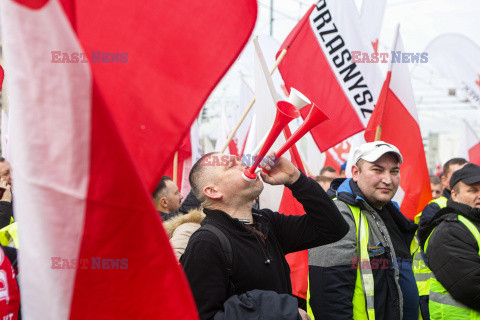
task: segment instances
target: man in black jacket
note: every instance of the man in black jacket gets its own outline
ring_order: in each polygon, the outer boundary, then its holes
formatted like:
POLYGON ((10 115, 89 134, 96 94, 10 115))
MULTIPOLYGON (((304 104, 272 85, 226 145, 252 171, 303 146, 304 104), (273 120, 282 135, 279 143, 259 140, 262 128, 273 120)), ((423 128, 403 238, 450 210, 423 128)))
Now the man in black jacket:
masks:
MULTIPOLYGON (((260 210, 252 209, 253 200, 263 191, 263 183, 258 179, 253 182, 247 182, 241 175, 245 168, 239 157, 231 157, 227 163, 216 161, 222 154, 210 154, 204 156, 194 165, 190 174, 190 183, 195 194, 204 207, 206 217, 202 223, 202 227, 192 235, 181 261, 191 287, 201 319, 212 319, 223 307, 224 302, 232 295, 240 295, 255 289, 275 292, 279 294, 291 294, 290 268, 285 258, 286 254, 337 241, 348 232, 348 226, 332 201, 315 181, 307 177, 285 158, 279 158, 275 167, 265 166, 269 174, 261 173, 262 179, 267 183, 274 185, 284 184, 291 190, 294 197, 303 205, 306 215, 300 216, 288 216, 266 209, 260 210), (232 247, 232 274, 229 278, 227 260, 219 239, 215 234, 204 229, 204 225, 213 225, 226 235, 232 247)), ((279 310, 272 310, 273 315, 279 310)))
POLYGON ((441 182, 444 189, 441 196, 439 198, 441 199, 434 199, 428 203, 422 211, 418 221, 419 226, 427 224, 435 215, 440 210, 445 207, 446 200, 450 199, 451 193, 450 184, 450 180, 454 172, 462 168, 465 164, 469 163, 465 159, 461 158, 452 158, 445 163, 443 167, 443 174, 441 178, 441 182), (443 199, 443 201, 438 201, 443 199))
POLYGON ((432 319, 459 319, 462 311, 467 313, 466 319, 472 319, 469 308, 478 312, 475 316, 480 316, 480 257, 479 253, 480 239, 476 239, 475 230, 480 231, 480 166, 473 164, 468 164, 452 175, 450 183, 452 192, 451 197, 447 202, 447 207, 439 211, 429 223, 418 230, 418 234, 422 245, 426 251, 428 264, 436 279, 431 279, 430 298, 430 314, 432 319))

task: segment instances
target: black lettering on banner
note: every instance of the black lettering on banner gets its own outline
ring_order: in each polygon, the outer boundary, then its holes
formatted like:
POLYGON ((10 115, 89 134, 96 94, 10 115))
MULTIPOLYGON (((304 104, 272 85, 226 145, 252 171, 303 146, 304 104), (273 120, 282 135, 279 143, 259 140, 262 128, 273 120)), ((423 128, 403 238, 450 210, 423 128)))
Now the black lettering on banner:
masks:
MULTIPOLYGON (((316 5, 315 12, 312 12, 313 22, 312 28, 324 45, 326 49, 325 56, 333 62, 332 66, 338 74, 343 75, 343 83, 348 85, 348 91, 352 92, 354 102, 359 106, 363 106, 360 110, 362 115, 366 119, 372 112, 374 106, 364 106, 368 103, 373 103, 373 97, 363 76, 356 63, 351 63, 346 66, 346 62, 352 62, 352 55, 336 25, 332 22, 333 18, 327 6, 326 0, 320 0, 316 5)), ((378 59, 378 55, 374 58, 378 59)))
POLYGON ((361 109, 362 114, 366 119, 366 114, 367 112, 370 116, 372 114, 373 110, 362 108, 361 109))
POLYGON ((333 59, 334 65, 338 68, 343 66, 345 62, 345 60, 349 61, 352 59, 352 56, 348 50, 349 49, 344 49, 341 54, 340 57, 341 57, 341 61, 337 63, 339 56, 339 55, 334 56, 333 59), (347 55, 347 58, 345 59, 345 55, 347 55))
POLYGON ((367 88, 367 86, 368 85, 364 84, 359 85, 359 83, 363 81, 364 79, 362 75, 356 82, 355 84, 354 84, 350 87, 347 89, 350 91, 357 88, 367 88))
POLYGON ((348 82, 349 81, 355 77, 361 74, 360 73, 359 71, 356 73, 352 75, 351 74, 355 69, 357 65, 354 62, 347 67, 341 70, 339 73, 342 74, 346 72, 348 69, 348 71, 344 78, 343 79, 344 82, 348 82))
POLYGON ((338 49, 342 48, 345 44, 343 40, 340 35, 337 35, 337 36, 327 43, 326 42, 326 47, 329 47, 330 49, 329 54, 335 53, 338 49), (334 47, 335 42, 337 42, 337 45, 334 47))
MULTIPOLYGON (((332 27, 333 25, 333 29, 327 30, 325 30, 319 33, 320 36, 325 43, 326 40, 324 38, 325 35, 332 33, 338 33, 338 30, 335 24, 333 22, 332 27)), ((337 37, 340 37, 340 39, 342 38, 338 35, 337 37)), ((342 41, 343 43, 343 40, 342 41)))

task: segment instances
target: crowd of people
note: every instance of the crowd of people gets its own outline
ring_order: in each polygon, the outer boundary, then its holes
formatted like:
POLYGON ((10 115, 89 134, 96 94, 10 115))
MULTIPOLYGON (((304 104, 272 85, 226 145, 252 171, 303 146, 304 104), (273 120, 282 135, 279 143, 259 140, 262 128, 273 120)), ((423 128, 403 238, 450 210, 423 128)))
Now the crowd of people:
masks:
POLYGON ((480 167, 460 158, 451 159, 444 164, 442 177, 431 176, 432 200, 412 221, 406 218, 393 198, 400 184, 402 155, 394 145, 379 141, 365 144, 353 151, 353 165, 350 178, 330 167, 324 167, 317 177, 308 177, 285 158, 278 159, 275 166, 266 165, 256 181, 250 182, 241 177, 246 166, 239 157, 231 157, 227 165, 206 166, 201 163, 213 163, 207 158, 222 157, 219 153, 206 154, 193 166, 189 176, 191 190, 183 203, 177 187, 169 177, 163 177, 153 197, 176 255, 188 279, 201 319, 404 319, 480 319, 480 167), (275 212, 266 208, 258 209, 258 198, 263 189, 263 183, 286 186, 307 213, 301 216, 275 212), (293 296, 289 265, 285 254, 308 249, 308 290, 306 299, 293 296))

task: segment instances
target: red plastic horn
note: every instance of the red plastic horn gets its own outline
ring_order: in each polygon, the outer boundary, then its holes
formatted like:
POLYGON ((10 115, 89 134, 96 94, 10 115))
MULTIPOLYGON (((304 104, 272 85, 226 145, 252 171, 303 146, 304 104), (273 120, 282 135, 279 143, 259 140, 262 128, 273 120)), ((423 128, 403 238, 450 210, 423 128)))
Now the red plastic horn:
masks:
POLYGON ((254 164, 249 169, 245 169, 242 176, 248 181, 255 181, 257 177, 255 172, 259 164, 271 147, 283 129, 288 123, 294 119, 299 117, 300 113, 298 109, 292 104, 286 101, 279 101, 277 104, 277 111, 273 126, 269 133, 265 142, 259 153, 255 158, 254 164))
POLYGON ((313 103, 310 111, 306 118, 302 124, 295 132, 275 154, 277 158, 281 157, 287 150, 301 138, 309 131, 316 126, 321 123, 329 119, 320 109, 320 108, 313 103))

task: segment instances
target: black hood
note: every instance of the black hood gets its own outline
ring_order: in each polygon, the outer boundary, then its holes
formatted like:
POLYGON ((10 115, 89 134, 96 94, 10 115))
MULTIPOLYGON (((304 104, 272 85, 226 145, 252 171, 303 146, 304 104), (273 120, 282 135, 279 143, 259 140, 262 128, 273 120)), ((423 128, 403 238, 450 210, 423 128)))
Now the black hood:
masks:
POLYGON ((418 237, 423 248, 425 242, 435 227, 436 228, 443 220, 452 221, 458 221, 457 215, 461 215, 474 222, 480 223, 480 208, 473 208, 467 205, 448 199, 446 207, 437 212, 431 220, 426 224, 421 226, 418 230, 418 237))
POLYGON ((327 191, 327 195, 332 199, 336 197, 337 195, 337 191, 339 187, 347 178, 336 178, 331 182, 330 187, 327 191))
POLYGON ((451 195, 451 191, 445 188, 443 191, 442 196, 446 197, 444 198, 450 199, 451 195))

